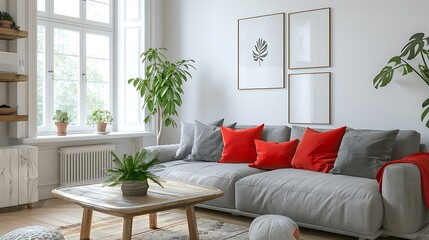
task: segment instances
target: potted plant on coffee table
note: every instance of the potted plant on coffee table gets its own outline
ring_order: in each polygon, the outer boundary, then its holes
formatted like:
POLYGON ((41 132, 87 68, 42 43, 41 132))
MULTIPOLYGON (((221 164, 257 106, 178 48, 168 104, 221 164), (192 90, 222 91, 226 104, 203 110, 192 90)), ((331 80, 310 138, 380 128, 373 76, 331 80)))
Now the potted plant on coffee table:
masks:
POLYGON ((97 133, 102 134, 107 134, 106 129, 107 125, 111 125, 113 121, 113 119, 110 111, 101 109, 96 109, 98 110, 94 110, 88 118, 88 124, 91 125, 97 125, 97 133))
POLYGON ((56 110, 55 114, 53 118, 54 121, 57 128, 57 135, 60 136, 66 136, 67 134, 67 129, 69 121, 68 113, 60 110, 56 110))
POLYGON ((121 161, 113 151, 111 153, 114 165, 112 168, 107 170, 107 174, 108 178, 106 182, 110 186, 116 186, 120 185, 124 196, 146 196, 149 186, 147 180, 149 179, 162 187, 161 180, 158 175, 157 177, 154 172, 162 170, 165 167, 157 164, 160 162, 159 158, 159 152, 150 151, 143 149, 134 155, 128 155, 124 154, 121 161))

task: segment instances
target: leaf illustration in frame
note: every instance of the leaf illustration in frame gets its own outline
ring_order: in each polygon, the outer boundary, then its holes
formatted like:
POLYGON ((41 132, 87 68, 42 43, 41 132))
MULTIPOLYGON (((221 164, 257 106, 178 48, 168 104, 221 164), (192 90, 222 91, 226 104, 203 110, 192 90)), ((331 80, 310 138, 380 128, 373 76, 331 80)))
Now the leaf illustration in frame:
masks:
POLYGON ((264 60, 263 58, 267 57, 268 53, 268 45, 266 41, 260 38, 256 41, 255 50, 256 51, 252 51, 252 54, 254 61, 259 63, 259 66, 261 66, 261 62, 264 60))

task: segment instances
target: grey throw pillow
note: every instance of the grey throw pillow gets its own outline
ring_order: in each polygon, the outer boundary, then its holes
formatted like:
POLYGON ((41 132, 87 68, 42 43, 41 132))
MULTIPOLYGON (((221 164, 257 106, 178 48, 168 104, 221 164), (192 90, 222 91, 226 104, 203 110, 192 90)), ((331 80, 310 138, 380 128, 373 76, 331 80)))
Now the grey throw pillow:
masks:
MULTIPOLYGON (((221 159, 224 146, 220 127, 206 125, 200 122, 195 121, 195 132, 194 143, 191 154, 188 156, 187 161, 203 161, 216 162, 221 159)), ((233 123, 224 127, 233 128, 236 126, 236 123, 233 123)))
MULTIPOLYGON (((262 135, 261 140, 265 141, 276 142, 285 142, 290 140, 291 129, 288 126, 284 125, 265 125, 263 131, 262 135)), ((251 128, 259 126, 260 125, 238 125, 234 128, 239 129, 244 129, 251 128)))
MULTIPOLYGON (((194 124, 181 121, 181 133, 180 146, 176 153, 175 159, 184 159, 188 157, 191 153, 194 142, 195 126, 194 124)), ((221 119, 207 124, 205 125, 214 126, 222 126, 224 119, 221 119)))
POLYGON ((385 163, 391 160, 392 153, 399 130, 382 131, 378 130, 357 130, 348 128, 342 139, 341 145, 339 149, 338 155, 331 173, 370 178, 374 179, 379 168, 385 163))
MULTIPOLYGON (((292 140, 296 139, 301 140, 302 136, 303 136, 305 131, 308 128, 306 127, 299 126, 294 125, 292 128, 291 133, 290 140, 292 140)), ((324 132, 329 131, 334 129, 318 128, 311 128, 319 132, 324 132)))

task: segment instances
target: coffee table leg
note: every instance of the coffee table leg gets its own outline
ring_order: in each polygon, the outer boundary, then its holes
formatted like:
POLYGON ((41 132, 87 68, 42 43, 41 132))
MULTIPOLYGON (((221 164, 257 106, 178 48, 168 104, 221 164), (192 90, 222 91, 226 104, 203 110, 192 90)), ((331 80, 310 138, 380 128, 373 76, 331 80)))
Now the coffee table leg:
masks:
POLYGON ((150 229, 157 229, 157 213, 150 213, 149 216, 149 225, 150 229))
POLYGON ((133 217, 124 217, 123 225, 123 229, 122 240, 130 240, 131 238, 132 233, 133 217))
POLYGON ((187 216, 188 225, 190 240, 197 240, 199 239, 199 235, 198 233, 196 217, 195 212, 195 207, 191 205, 185 207, 187 216))
POLYGON ((84 207, 83 212, 81 228, 80 238, 81 240, 85 240, 90 239, 90 235, 92 219, 93 212, 91 209, 85 208, 84 207))

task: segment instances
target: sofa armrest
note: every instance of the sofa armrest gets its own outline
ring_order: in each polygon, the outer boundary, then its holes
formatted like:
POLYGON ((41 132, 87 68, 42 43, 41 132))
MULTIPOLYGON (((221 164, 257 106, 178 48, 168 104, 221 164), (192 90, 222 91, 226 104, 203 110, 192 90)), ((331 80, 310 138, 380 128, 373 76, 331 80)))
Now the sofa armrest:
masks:
POLYGON ((407 163, 400 163, 387 166, 384 171, 382 185, 382 192, 384 208, 383 228, 390 233, 401 234, 411 234, 416 232, 428 222, 428 211, 426 207, 422 192, 420 173, 419 169, 416 165, 407 163))
POLYGON ((163 162, 167 162, 172 160, 176 160, 174 158, 178 149, 179 149, 180 145, 181 144, 171 144, 169 145, 162 145, 145 147, 145 149, 152 151, 159 151, 160 153, 159 160, 160 158, 161 163, 163 162))

